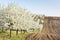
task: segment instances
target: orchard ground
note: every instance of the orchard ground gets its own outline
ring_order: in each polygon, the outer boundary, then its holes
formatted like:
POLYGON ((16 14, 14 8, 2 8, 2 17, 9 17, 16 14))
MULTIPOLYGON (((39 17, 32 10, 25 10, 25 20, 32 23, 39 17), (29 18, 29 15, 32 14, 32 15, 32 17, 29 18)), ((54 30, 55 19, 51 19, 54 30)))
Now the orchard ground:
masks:
POLYGON ((10 30, 4 31, 2 32, 0 29, 0 40, 25 40, 26 37, 30 34, 35 32, 39 32, 39 30, 34 30, 34 32, 24 32, 26 33, 22 32, 21 34, 21 31, 18 31, 18 35, 16 35, 16 31, 11 31, 11 38, 10 35, 10 30))

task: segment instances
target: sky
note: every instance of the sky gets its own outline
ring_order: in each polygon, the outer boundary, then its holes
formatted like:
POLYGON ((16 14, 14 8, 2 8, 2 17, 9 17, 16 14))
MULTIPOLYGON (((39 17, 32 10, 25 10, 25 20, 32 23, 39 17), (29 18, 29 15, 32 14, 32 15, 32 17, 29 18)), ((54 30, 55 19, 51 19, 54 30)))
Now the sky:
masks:
POLYGON ((13 3, 26 9, 33 13, 38 14, 43 14, 47 16, 60 16, 60 0, 0 0, 0 4, 2 4, 6 6, 7 5, 10 3, 13 3))

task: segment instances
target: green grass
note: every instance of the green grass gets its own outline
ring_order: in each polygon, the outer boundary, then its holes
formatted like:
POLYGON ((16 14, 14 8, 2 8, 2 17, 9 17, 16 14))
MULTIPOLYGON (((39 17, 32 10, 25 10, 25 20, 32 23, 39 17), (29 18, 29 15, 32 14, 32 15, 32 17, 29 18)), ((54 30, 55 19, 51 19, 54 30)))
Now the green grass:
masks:
POLYGON ((20 33, 17 35, 13 35, 11 38, 11 40, 25 40, 25 37, 31 33, 27 33, 27 32, 24 34, 20 33))
POLYGON ((12 34, 10 35, 12 35, 10 39, 9 33, 9 29, 8 31, 2 32, 0 30, 0 40, 25 40, 25 37, 31 33, 29 33, 27 32, 23 34, 24 33, 19 32, 17 36, 15 31, 12 31, 12 34))
MULTIPOLYGON (((24 33, 18 32, 18 35, 16 35, 16 31, 12 31, 11 34, 11 38, 10 35, 10 31, 9 30, 2 32, 0 29, 0 40, 25 40, 26 36, 27 36, 31 33, 30 32, 26 32, 24 33)), ((35 29, 34 32, 39 32, 39 30, 37 29, 35 29)))

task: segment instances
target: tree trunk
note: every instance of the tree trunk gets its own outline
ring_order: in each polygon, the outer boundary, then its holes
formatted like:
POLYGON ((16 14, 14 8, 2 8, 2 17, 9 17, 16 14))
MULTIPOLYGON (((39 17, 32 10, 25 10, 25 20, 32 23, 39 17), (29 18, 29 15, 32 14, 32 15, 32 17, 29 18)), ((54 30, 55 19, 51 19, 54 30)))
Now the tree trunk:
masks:
POLYGON ((2 29, 2 33, 4 29, 4 28, 3 26, 2 29))
POLYGON ((11 36, 11 28, 10 30, 10 38, 11 36))
POLYGON ((16 31, 16 35, 18 35, 18 28, 16 31))

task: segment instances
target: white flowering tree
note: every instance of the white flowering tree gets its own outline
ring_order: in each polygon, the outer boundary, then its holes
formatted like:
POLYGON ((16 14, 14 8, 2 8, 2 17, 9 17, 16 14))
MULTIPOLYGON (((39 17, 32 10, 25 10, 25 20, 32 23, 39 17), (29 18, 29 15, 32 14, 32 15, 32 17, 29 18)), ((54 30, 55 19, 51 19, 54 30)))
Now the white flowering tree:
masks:
POLYGON ((7 19, 3 10, 4 10, 4 8, 1 4, 0 7, 0 30, 4 31, 3 30, 5 26, 5 23, 7 19))
MULTIPOLYGON (((28 11, 27 10, 20 7, 16 6, 12 4, 9 4, 9 5, 1 10, 0 11, 0 17, 1 15, 0 20, 0 27, 5 27, 9 29, 11 28, 12 29, 18 30, 16 29, 21 30, 21 29, 24 30, 28 30, 28 32, 30 28, 33 28, 34 29, 39 27, 40 29, 40 24, 42 24, 44 19, 44 16, 43 15, 39 15, 33 14, 28 11)), ((42 27, 41 26, 41 28, 42 28, 42 27)))

